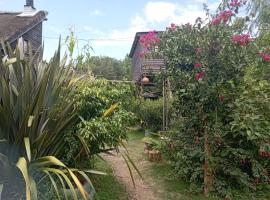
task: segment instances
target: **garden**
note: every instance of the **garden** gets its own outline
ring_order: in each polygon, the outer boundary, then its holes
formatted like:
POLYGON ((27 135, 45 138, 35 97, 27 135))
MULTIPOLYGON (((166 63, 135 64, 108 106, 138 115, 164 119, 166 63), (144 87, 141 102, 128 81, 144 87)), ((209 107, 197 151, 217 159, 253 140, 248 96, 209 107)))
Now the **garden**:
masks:
POLYGON ((76 58, 72 57, 75 45, 73 33, 67 40, 68 55, 61 57, 61 44, 49 62, 43 61, 36 63, 34 54, 27 59, 21 59, 19 49, 13 50, 9 45, 2 42, 3 52, 0 65, 0 199, 84 199, 118 200, 133 199, 227 199, 270 199, 270 29, 270 2, 263 1, 223 0, 215 13, 211 13, 205 4, 205 17, 199 16, 193 24, 189 23, 180 25, 173 23, 162 32, 151 31, 138 41, 145 47, 138 57, 164 58, 166 69, 155 75, 156 89, 162 94, 162 82, 166 80, 167 94, 154 101, 140 97, 137 86, 130 79, 130 60, 124 59, 122 68, 113 67, 122 73, 115 75, 117 80, 106 76, 97 65, 102 59, 90 57, 89 50, 76 58), (164 100, 167 105, 167 124, 164 128, 164 100))

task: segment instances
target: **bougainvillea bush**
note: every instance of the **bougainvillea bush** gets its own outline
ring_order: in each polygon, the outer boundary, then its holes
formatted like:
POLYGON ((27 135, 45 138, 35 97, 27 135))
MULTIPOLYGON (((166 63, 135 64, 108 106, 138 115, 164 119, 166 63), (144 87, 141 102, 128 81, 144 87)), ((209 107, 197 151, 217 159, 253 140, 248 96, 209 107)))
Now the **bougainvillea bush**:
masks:
POLYGON ((190 183, 193 191, 202 191, 206 194, 212 191, 218 192, 221 196, 229 198, 235 190, 249 192, 260 191, 269 188, 270 179, 268 175, 270 171, 269 145, 270 139, 270 91, 269 87, 270 55, 269 45, 260 46, 256 44, 257 38, 252 37, 245 28, 249 17, 237 17, 238 10, 245 5, 244 1, 234 0, 232 1, 223 1, 216 14, 210 14, 206 7, 206 18, 198 17, 194 24, 177 25, 173 24, 162 34, 159 49, 166 62, 167 70, 166 74, 171 83, 175 100, 173 105, 177 122, 173 129, 175 133, 170 136, 174 142, 170 155, 178 176, 190 183))

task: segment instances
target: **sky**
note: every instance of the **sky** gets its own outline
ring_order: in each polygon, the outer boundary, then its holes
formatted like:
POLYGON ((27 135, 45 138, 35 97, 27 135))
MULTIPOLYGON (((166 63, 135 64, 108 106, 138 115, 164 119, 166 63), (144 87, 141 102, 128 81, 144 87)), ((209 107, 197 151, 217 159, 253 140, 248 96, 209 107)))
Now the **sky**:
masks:
MULTIPOLYGON (((57 48, 60 35, 63 38, 62 43, 64 48, 64 39, 70 34, 70 30, 74 31, 77 40, 76 49, 76 54, 82 51, 83 46, 88 44, 93 48, 92 55, 110 56, 119 59, 123 59, 130 51, 134 37, 136 32, 155 30, 159 31, 163 30, 172 23, 179 24, 193 23, 197 17, 204 17, 203 3, 207 4, 212 11, 216 9, 221 0, 161 0, 157 1, 153 0, 135 0, 131 1, 123 0, 34 0, 35 9, 48 11, 48 20, 43 23, 44 56, 47 60, 51 57, 57 48)), ((0 0, 0 11, 22 11, 25 4, 25 0, 0 0)))

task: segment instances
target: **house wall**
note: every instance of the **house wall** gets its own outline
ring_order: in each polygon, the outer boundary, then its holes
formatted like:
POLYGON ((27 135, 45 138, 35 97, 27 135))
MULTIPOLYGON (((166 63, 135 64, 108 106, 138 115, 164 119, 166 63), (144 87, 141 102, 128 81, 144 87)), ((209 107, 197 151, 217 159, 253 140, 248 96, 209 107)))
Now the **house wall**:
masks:
MULTIPOLYGON (((29 31, 22 35, 23 39, 26 40, 31 44, 33 52, 33 53, 38 51, 42 44, 42 22, 39 23, 39 24, 34 27, 29 31)), ((17 48, 16 47, 18 40, 17 40, 12 43, 11 42, 11 47, 13 48, 17 48)))
POLYGON ((138 81, 140 77, 141 71, 141 67, 140 69, 141 64, 144 59, 139 56, 139 53, 143 51, 144 48, 143 47, 140 43, 139 41, 136 46, 135 50, 133 54, 132 61, 132 75, 133 81, 138 81))

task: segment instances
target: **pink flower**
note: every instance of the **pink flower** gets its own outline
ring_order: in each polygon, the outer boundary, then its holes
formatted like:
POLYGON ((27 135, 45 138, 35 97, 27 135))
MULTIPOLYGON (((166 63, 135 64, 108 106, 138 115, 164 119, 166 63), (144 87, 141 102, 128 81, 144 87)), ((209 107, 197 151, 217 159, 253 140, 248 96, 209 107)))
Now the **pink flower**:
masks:
POLYGON ((262 58, 265 62, 269 62, 270 60, 270 54, 263 52, 261 52, 259 53, 262 58))
POLYGON ((199 56, 202 52, 202 48, 196 48, 195 51, 196 51, 196 55, 199 56))
POLYGON ((211 24, 214 25, 219 25, 221 22, 222 21, 225 23, 235 14, 230 10, 225 11, 227 10, 220 12, 218 16, 217 17, 212 19, 211 24))
POLYGON ((160 43, 160 39, 157 36, 157 32, 155 31, 152 31, 148 32, 148 33, 141 36, 140 38, 140 42, 146 49, 150 49, 152 47, 156 44, 160 43))
POLYGON ((234 15, 232 11, 230 10, 226 10, 228 11, 224 11, 219 14, 219 18, 223 20, 225 23, 234 15))
POLYGON ((241 6, 241 2, 240 2, 237 0, 232 0, 229 5, 232 7, 240 7, 241 6))
POLYGON ((211 24, 214 25, 219 25, 221 21, 221 19, 217 17, 217 18, 212 19, 211 24))
POLYGON ((194 65, 195 70, 196 69, 202 67, 202 64, 201 63, 197 63, 195 64, 194 65))
POLYGON ((195 79, 198 81, 202 79, 206 74, 203 70, 202 72, 201 72, 197 74, 196 73, 195 79))
POLYGON ((176 31, 177 25, 173 23, 171 23, 171 24, 170 29, 174 31, 175 29, 176 31))
POLYGON ((254 40, 250 37, 250 35, 248 34, 240 34, 232 36, 232 41, 236 44, 238 44, 242 46, 245 46, 254 40))

